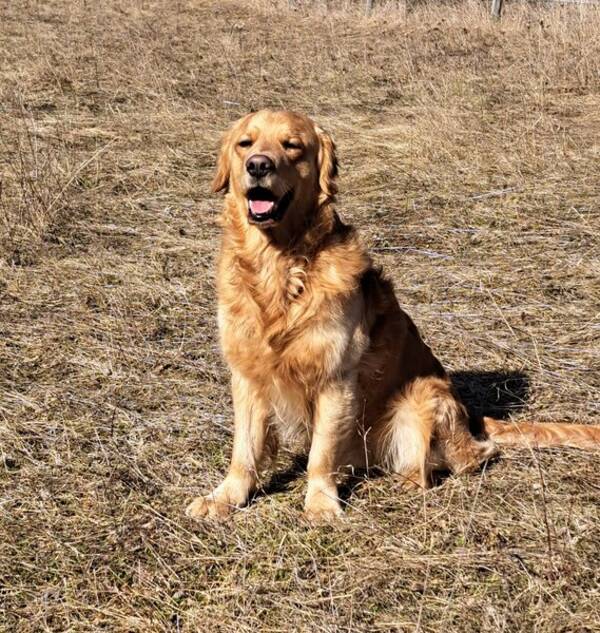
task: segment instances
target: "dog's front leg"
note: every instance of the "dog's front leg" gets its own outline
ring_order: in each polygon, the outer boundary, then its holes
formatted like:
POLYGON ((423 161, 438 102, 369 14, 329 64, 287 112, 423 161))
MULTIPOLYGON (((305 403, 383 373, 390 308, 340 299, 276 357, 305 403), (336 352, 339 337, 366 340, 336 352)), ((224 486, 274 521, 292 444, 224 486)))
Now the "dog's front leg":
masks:
POLYGON ((316 397, 312 439, 308 463, 308 486, 305 502, 305 515, 309 520, 318 522, 331 520, 340 515, 342 511, 338 495, 336 477, 339 466, 343 464, 356 431, 356 380, 354 374, 336 379, 328 384, 316 397))
POLYGON ((233 369, 232 374, 232 390, 234 409, 234 434, 232 458, 228 473, 222 483, 209 494, 195 499, 186 509, 186 515, 196 518, 206 516, 220 518, 226 517, 232 510, 245 504, 258 479, 258 472, 264 454, 267 441, 270 405, 265 393, 257 386, 233 369))

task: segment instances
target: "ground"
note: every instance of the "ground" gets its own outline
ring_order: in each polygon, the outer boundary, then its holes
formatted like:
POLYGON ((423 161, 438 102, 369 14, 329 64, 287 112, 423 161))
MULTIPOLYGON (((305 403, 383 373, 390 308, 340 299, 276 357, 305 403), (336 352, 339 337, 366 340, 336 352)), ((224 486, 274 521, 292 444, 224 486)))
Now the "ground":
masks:
POLYGON ((320 528, 300 521, 304 483, 301 461, 286 452, 254 501, 225 525, 193 522, 182 514, 187 503, 223 478, 232 442, 228 374, 217 345, 214 279, 220 200, 208 192, 219 135, 232 120, 252 109, 268 106, 298 109, 312 116, 336 137, 341 164, 339 213, 360 228, 365 242, 393 280, 400 300, 453 376, 472 410, 518 420, 599 422, 600 386, 600 13, 597 7, 507 3, 501 22, 489 19, 487 3, 379 3, 367 19, 361 2, 193 2, 1 1, 0 6, 0 600, 0 630, 22 633, 45 631, 177 632, 598 631, 600 627, 600 451, 509 450, 478 474, 446 479, 429 492, 408 493, 394 476, 350 480, 344 487, 345 516, 336 524, 320 528))

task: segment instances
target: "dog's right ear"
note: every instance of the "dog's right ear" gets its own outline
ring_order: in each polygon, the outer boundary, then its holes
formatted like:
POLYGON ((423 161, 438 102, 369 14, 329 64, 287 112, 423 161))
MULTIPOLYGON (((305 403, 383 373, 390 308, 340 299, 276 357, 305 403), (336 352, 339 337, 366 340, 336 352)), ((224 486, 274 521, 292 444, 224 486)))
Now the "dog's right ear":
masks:
POLYGON ((234 122, 222 137, 218 157, 216 171, 212 183, 212 191, 215 193, 228 189, 229 186, 233 145, 240 131, 253 115, 252 112, 234 122))
POLYGON ((231 162, 231 141, 234 127, 232 127, 224 134, 221 140, 217 163, 216 171, 212 183, 212 191, 215 193, 228 189, 230 176, 231 162))

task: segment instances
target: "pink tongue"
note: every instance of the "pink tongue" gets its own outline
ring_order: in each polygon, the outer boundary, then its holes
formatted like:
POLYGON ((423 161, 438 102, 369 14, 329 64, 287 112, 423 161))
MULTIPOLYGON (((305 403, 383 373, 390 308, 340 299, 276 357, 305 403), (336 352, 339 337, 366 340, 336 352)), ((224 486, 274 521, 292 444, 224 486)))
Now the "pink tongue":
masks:
POLYGON ((249 202, 250 208, 253 213, 257 215, 265 214, 269 213, 273 209, 274 203, 273 201, 263 200, 250 200, 249 202))

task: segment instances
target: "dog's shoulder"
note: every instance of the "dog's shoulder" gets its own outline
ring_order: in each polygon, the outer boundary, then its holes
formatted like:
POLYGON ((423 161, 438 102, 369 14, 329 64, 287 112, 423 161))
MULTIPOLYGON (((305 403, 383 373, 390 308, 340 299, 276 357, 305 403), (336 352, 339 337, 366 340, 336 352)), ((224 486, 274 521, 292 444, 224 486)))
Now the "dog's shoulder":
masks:
POLYGON ((373 266, 372 261, 356 230, 352 225, 344 224, 336 214, 334 221, 334 229, 326 235, 311 265, 313 285, 330 298, 336 298, 345 297, 359 290, 362 278, 373 266))

